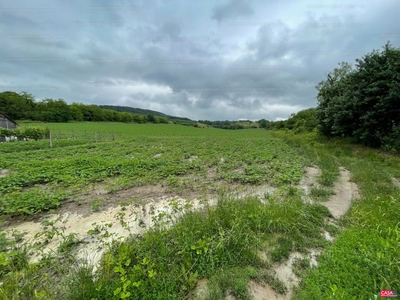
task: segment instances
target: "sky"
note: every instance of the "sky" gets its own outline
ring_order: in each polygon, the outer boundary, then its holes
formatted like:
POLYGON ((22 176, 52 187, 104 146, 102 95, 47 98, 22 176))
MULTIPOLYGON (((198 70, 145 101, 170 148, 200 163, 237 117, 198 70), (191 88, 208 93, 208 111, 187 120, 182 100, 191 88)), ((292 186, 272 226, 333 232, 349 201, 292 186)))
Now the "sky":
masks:
POLYGON ((13 1, 0 0, 0 91, 28 92, 34 95, 37 101, 47 98, 63 99, 68 103, 127 106, 155 110, 171 115, 198 120, 261 120, 284 120, 291 114, 317 105, 315 86, 342 61, 351 63, 375 49, 380 50, 389 40, 394 47, 400 46, 400 0, 362 1, 270 0, 266 1, 226 0, 221 1, 145 0, 129 1, 125 0, 13 1))

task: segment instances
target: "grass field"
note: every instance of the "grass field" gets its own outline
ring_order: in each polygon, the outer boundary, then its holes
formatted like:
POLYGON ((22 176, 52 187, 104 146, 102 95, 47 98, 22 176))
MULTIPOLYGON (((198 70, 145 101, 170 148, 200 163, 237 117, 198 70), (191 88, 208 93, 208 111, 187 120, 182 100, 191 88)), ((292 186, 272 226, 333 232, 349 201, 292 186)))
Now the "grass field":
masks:
MULTIPOLYGON (((104 210, 110 206, 133 204, 140 205, 145 197, 138 192, 150 188, 158 194, 177 195, 187 200, 217 198, 213 205, 205 203, 202 210, 191 210, 172 202, 171 206, 181 214, 179 218, 167 215, 154 215, 154 226, 141 234, 132 234, 126 242, 113 241, 95 274, 91 266, 77 260, 74 250, 83 242, 72 233, 67 235, 53 224, 47 223, 36 242, 28 243, 19 232, 3 231, 0 236, 0 299, 178 299, 195 298, 194 291, 199 279, 208 279, 208 291, 203 299, 223 299, 227 291, 241 299, 252 299, 248 289, 249 282, 267 284, 283 296, 289 288, 274 272, 274 266, 287 260, 291 253, 309 254, 312 249, 321 252, 317 267, 312 267, 306 258, 296 261, 294 272, 302 279, 292 295, 292 299, 373 299, 380 289, 400 290, 400 189, 391 178, 400 178, 400 157, 337 141, 325 141, 314 134, 302 135, 253 129, 232 131, 171 125, 101 123, 35 124, 23 123, 22 127, 29 125, 49 127, 53 134, 53 147, 45 140, 0 144, 0 169, 5 175, 0 178, 0 214, 6 226, 42 217, 67 207, 78 212, 104 210), (327 208, 319 203, 332 194, 331 188, 339 176, 339 165, 351 172, 353 181, 359 185, 361 197, 343 218, 334 221, 327 208), (313 202, 303 201, 305 192, 299 186, 306 166, 318 166, 322 172, 317 181, 322 188, 312 190, 313 202), (55 252, 43 254, 38 262, 29 263, 29 253, 44 247, 43 236, 49 240, 58 235, 62 242, 55 252), (266 186, 275 192, 235 197, 231 192, 266 186), (328 232, 336 238, 333 244, 323 237, 323 232, 328 232), (101 188, 103 193, 95 194, 101 188)), ((108 235, 106 225, 92 229, 99 237, 108 235)), ((127 216, 121 214, 121 224, 127 224, 127 216)))

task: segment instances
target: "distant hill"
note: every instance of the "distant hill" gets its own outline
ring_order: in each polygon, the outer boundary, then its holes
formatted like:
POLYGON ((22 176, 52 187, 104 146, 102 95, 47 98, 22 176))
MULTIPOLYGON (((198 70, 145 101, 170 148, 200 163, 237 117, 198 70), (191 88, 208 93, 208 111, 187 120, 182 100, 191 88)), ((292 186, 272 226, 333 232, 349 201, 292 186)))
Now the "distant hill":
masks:
POLYGON ((104 105, 100 105, 98 106, 104 109, 114 110, 120 112, 128 112, 136 114, 151 115, 157 116, 166 117, 172 121, 176 120, 177 121, 192 121, 191 119, 187 118, 173 116, 169 115, 156 111, 145 109, 128 107, 126 106, 122 106, 104 105))

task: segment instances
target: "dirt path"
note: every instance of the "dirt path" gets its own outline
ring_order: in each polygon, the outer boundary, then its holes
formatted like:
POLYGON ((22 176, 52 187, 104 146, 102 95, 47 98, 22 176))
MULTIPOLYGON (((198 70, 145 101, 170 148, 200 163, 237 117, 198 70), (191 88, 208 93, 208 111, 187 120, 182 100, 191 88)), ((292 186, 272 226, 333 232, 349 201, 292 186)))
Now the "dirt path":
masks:
POLYGON ((335 195, 332 195, 327 202, 321 203, 328 208, 331 213, 333 217, 337 219, 341 217, 347 212, 350 207, 352 200, 359 198, 358 188, 356 184, 350 181, 350 172, 342 167, 340 167, 340 173, 338 181, 335 184, 333 188, 335 195))
MULTIPOLYGON (((306 257, 310 258, 311 266, 317 266, 317 257, 321 253, 313 248, 308 255, 306 255, 296 252, 290 254, 289 259, 282 263, 273 265, 273 268, 276 273, 276 276, 285 284, 289 291, 284 295, 278 293, 269 286, 265 286, 252 282, 249 286, 249 292, 254 300, 274 299, 277 300, 290 300, 294 287, 298 285, 299 280, 293 271, 293 264, 296 259, 300 259, 306 257)), ((333 188, 335 195, 332 195, 327 202, 322 202, 321 204, 326 206, 329 210, 334 218, 339 218, 345 214, 350 207, 352 200, 359 198, 358 188, 356 184, 350 181, 350 172, 340 166, 340 174, 338 179, 333 188)), ((299 188, 305 191, 306 196, 302 199, 307 203, 311 203, 313 202, 309 195, 312 187, 318 187, 317 178, 321 173, 320 169, 316 167, 306 167, 304 171, 304 176, 299 184, 299 188)), ((328 241, 332 242, 333 239, 328 232, 323 232, 324 236, 328 241)))

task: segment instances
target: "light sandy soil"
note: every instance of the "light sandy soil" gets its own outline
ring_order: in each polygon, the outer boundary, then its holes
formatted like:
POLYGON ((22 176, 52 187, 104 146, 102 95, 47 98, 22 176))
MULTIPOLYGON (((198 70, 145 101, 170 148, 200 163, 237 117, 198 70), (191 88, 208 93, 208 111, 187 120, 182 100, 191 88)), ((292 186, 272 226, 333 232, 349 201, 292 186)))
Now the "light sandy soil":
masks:
POLYGON ((257 300, 284 300, 289 299, 286 295, 282 295, 278 293, 268 285, 263 286, 258 283, 254 282, 250 282, 248 287, 250 295, 251 295, 252 299, 257 300))
POLYGON ((393 185, 399 188, 400 188, 400 181, 393 177, 392 178, 393 185))
MULTIPOLYGON (((67 212, 60 214, 51 214, 44 219, 51 222, 60 218, 59 222, 55 223, 55 227, 66 236, 72 233, 77 234, 77 239, 81 241, 78 247, 76 255, 77 259, 83 259, 96 266, 108 245, 113 239, 124 238, 128 237, 130 233, 135 234, 141 234, 145 229, 154 226, 154 218, 159 218, 164 213, 178 217, 180 214, 174 211, 177 207, 182 208, 189 203, 186 199, 175 197, 163 197, 154 201, 150 201, 146 204, 142 205, 132 205, 111 207, 104 211, 96 212, 85 216, 75 213, 67 212), (98 235, 91 235, 87 232, 94 229, 98 225, 104 230, 98 235), (127 223, 125 227, 116 217, 120 214, 125 214, 123 221, 127 223), (108 238, 98 239, 106 231, 112 235, 108 238), (111 227, 104 226, 109 223, 111 227)), ((24 240, 28 242, 33 242, 39 240, 34 236, 43 231, 44 227, 38 222, 30 221, 11 227, 21 233, 25 233, 24 240)), ((42 250, 44 254, 52 251, 56 251, 63 238, 55 236, 48 245, 45 245, 42 250)), ((199 200, 195 199, 189 202, 194 209, 198 209, 203 205, 199 200)), ((41 253, 32 253, 31 261, 34 262, 41 258, 41 253)))
MULTIPOLYGON (((113 239, 125 238, 132 234, 140 234, 148 228, 154 226, 155 221, 171 223, 174 219, 180 216, 185 208, 196 210, 201 209, 206 204, 214 206, 217 202, 217 198, 205 200, 200 198, 188 199, 176 196, 161 196, 157 193, 153 194, 158 197, 145 197, 139 202, 123 206, 116 206, 116 199, 129 201, 132 197, 128 189, 114 194, 107 194, 99 186, 95 191, 96 196, 105 194, 104 202, 113 205, 101 211, 96 212, 90 211, 89 207, 83 209, 75 203, 66 203, 58 213, 46 215, 39 220, 17 222, 5 229, 10 233, 12 228, 24 234, 24 242, 33 243, 39 241, 44 242, 45 237, 39 238, 34 236, 40 233, 52 229, 49 225, 46 229, 41 223, 45 221, 57 221, 54 226, 63 236, 56 236, 41 249, 42 253, 36 252, 31 252, 31 262, 38 261, 42 255, 57 250, 64 237, 75 233, 77 238, 80 242, 77 249, 76 257, 92 264, 96 267, 100 259, 113 239), (96 226, 102 229, 102 233, 90 235, 88 231, 96 228, 96 226), (171 219, 158 220, 165 214, 171 216, 171 219), (100 238, 107 231, 111 236, 107 238, 100 238), (124 213, 123 223, 117 218, 124 213)), ((231 194, 239 199, 252 194, 262 198, 266 194, 274 193, 275 189, 266 185, 257 187, 242 189, 231 194)), ((150 191, 148 187, 139 188, 144 195, 150 191)), ((135 194, 137 196, 138 188, 134 188, 135 194)))
POLYGON ((312 203, 313 201, 309 196, 310 192, 312 188, 319 188, 320 186, 317 182, 317 177, 321 175, 321 171, 319 168, 315 167, 306 167, 304 170, 304 174, 302 179, 300 181, 298 187, 304 191, 305 192, 305 196, 303 196, 303 201, 306 203, 312 203))
POLYGON ((321 175, 321 170, 317 167, 305 167, 304 172, 303 178, 300 180, 299 187, 301 189, 307 194, 309 194, 312 188, 316 185, 317 185, 317 177, 321 175))
POLYGON ((340 173, 338 181, 335 184, 333 188, 335 194, 331 196, 327 202, 321 203, 328 208, 331 213, 333 217, 337 219, 341 217, 347 212, 350 207, 352 200, 357 199, 360 197, 358 190, 358 188, 356 184, 350 181, 350 172, 342 167, 340 167, 340 173))
POLYGON ((0 178, 5 177, 10 173, 10 171, 6 169, 2 169, 4 170, 0 170, 0 178))

